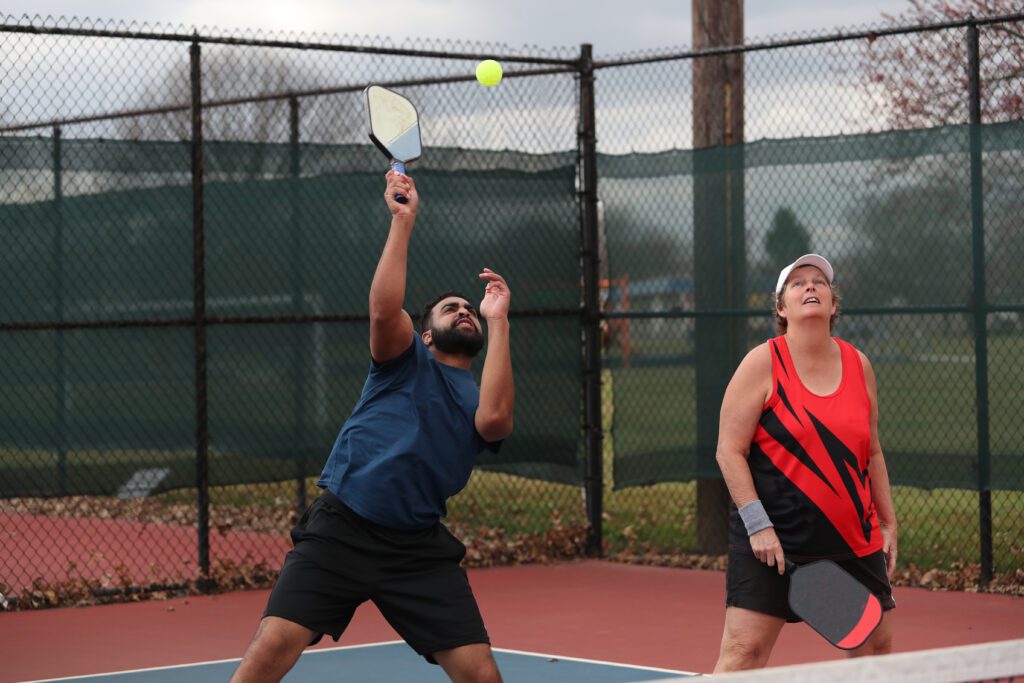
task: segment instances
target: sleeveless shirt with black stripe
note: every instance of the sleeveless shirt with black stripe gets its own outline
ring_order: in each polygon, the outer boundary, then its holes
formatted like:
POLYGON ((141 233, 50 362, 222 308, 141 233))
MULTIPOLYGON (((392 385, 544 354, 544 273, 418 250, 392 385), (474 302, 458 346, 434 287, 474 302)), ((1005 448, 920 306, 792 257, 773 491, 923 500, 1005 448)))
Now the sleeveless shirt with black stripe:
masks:
MULTIPOLYGON (((838 389, 824 397, 809 391, 798 378, 784 335, 768 341, 772 362, 773 392, 764 407, 751 445, 748 461, 756 489, 786 554, 794 559, 863 557, 880 550, 882 546, 868 469, 870 454, 870 403, 862 363, 855 347, 834 337, 841 350, 842 376, 838 389)), ((734 507, 730 521, 730 546, 750 551, 749 538, 734 507)))

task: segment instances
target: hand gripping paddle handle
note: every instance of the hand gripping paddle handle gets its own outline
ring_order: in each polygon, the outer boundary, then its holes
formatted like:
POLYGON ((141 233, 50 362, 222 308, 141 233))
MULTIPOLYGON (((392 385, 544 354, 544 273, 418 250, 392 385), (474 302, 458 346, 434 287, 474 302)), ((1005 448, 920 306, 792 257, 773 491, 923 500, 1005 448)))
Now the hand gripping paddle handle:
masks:
MULTIPOLYGON (((406 174, 406 169, 404 163, 396 160, 391 160, 391 168, 397 173, 404 175, 406 174)), ((395 201, 402 204, 408 204, 408 199, 404 194, 399 193, 394 196, 395 201)))

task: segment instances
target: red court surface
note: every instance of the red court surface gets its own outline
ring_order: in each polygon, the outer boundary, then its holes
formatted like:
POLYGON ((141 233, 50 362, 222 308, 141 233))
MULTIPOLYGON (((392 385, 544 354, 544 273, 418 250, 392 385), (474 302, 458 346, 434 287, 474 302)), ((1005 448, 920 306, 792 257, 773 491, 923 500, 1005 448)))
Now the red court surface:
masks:
MULTIPOLYGON (((628 565, 599 561, 582 561, 552 565, 533 565, 471 570, 470 576, 495 647, 681 670, 710 672, 715 664, 724 616, 724 573, 628 565)), ((240 657, 257 624, 268 594, 265 590, 164 601, 0 614, 0 643, 4 644, 0 682, 70 676, 240 657)), ((998 595, 942 592, 897 588, 895 650, 906 651, 1024 638, 1024 598, 998 595)), ((803 624, 786 626, 771 659, 771 666, 843 658, 803 624)), ((362 606, 340 643, 350 645, 398 639, 371 604, 362 606)), ((329 638, 318 647, 335 646, 329 638)))
MULTIPOLYGON (((0 527, 3 531, 4 550, 31 570, 20 577, 4 577, 17 592, 28 587, 32 579, 38 578, 48 582, 60 582, 77 576, 110 584, 124 577, 132 584, 141 585, 195 576, 197 536, 193 526, 150 523, 118 519, 59 517, 0 512, 0 527), (147 548, 147 553, 136 553, 134 548, 147 548)), ((288 535, 279 532, 263 533, 212 529, 210 535, 211 556, 231 562, 254 564, 263 561, 276 568, 291 545, 288 535)))

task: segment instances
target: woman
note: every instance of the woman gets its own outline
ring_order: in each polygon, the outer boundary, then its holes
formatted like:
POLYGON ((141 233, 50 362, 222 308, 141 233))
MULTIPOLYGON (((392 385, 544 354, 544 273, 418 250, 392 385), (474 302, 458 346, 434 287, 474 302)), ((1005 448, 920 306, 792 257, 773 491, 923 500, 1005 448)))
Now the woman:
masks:
POLYGON ((889 580, 897 557, 897 529, 887 472, 877 433, 877 397, 875 377, 869 360, 851 345, 830 335, 840 308, 831 263, 817 254, 804 255, 781 271, 773 298, 778 336, 752 350, 739 365, 725 392, 721 413, 717 459, 736 508, 731 514, 725 626, 716 673, 765 666, 784 623, 800 620, 788 607, 785 559, 798 563, 825 558, 835 560, 879 598, 885 611, 879 628, 851 655, 882 654, 891 651, 893 600, 889 580))

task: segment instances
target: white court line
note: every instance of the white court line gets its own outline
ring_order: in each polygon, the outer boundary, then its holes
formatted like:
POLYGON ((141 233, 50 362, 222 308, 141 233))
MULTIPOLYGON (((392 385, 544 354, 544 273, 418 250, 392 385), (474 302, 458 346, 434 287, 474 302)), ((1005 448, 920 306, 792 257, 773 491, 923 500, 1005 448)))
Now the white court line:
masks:
POLYGON ((695 676, 701 676, 704 674, 693 672, 637 665, 627 663, 571 657, 553 654, 549 654, 515 650, 502 648, 492 648, 495 652, 499 652, 561 660, 612 666, 624 667, 642 670, 662 672, 676 674, 695 676))
MULTIPOLYGON (((534 657, 620 667, 682 675, 701 676, 702 674, 686 671, 644 666, 619 662, 581 658, 501 648, 493 648, 494 652, 499 652, 534 657)), ((228 658, 230 659, 213 660, 186 664, 118 671, 95 674, 25 681, 21 683, 54 683, 60 681, 76 680, 156 671, 180 669, 224 663, 237 662, 242 658, 228 658)), ((302 656, 360 648, 366 648, 398 644, 404 644, 404 640, 395 640, 373 643, 323 648, 303 652, 302 656)))
MULTIPOLYGON (((241 657, 206 661, 186 664, 117 671, 103 673, 26 681, 19 683, 51 683, 59 681, 64 681, 130 674, 154 671, 180 669, 224 663, 237 662, 241 661, 241 657)), ((303 652, 302 656, 347 649, 366 648, 403 643, 405 642, 401 640, 390 641, 315 649, 303 652)))

